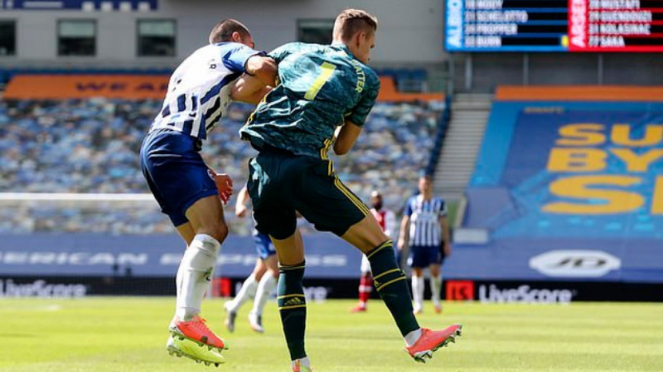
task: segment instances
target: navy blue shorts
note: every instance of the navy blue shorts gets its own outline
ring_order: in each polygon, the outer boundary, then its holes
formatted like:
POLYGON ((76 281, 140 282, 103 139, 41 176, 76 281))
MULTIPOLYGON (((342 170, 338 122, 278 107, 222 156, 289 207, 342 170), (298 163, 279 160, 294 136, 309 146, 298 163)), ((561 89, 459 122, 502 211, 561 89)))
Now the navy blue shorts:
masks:
POLYGON ((262 260, 266 260, 270 256, 276 254, 276 250, 272 243, 270 237, 266 234, 258 233, 254 235, 254 240, 256 244, 256 252, 262 260))
POLYGON ((426 268, 433 264, 437 265, 441 265, 444 260, 444 256, 440 245, 432 246, 424 246, 414 245, 410 247, 410 252, 408 260, 408 265, 413 268, 426 268))
POLYGON ((141 169, 151 191, 160 206, 163 213, 169 216, 175 227, 188 222, 184 212, 197 201, 205 197, 218 194, 217 188, 212 175, 200 154, 200 142, 195 138, 180 132, 164 129, 154 131, 148 134, 142 144, 140 154, 141 169))

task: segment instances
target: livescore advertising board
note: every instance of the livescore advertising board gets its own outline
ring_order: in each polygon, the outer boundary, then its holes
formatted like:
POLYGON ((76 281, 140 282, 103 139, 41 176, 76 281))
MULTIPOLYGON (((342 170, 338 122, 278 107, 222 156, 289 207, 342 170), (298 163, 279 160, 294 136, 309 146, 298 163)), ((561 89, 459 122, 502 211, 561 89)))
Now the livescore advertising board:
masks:
POLYGON ((452 52, 653 52, 663 51, 663 1, 659 0, 446 0, 445 43, 447 51, 452 52))

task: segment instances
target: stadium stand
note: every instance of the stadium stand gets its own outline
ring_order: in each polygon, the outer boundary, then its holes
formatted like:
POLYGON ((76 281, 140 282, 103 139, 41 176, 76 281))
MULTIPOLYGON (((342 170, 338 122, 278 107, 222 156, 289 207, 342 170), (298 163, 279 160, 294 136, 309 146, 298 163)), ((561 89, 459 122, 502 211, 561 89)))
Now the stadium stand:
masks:
POLYGON ((662 87, 522 87, 508 86, 497 89, 479 158, 467 192, 468 206, 462 226, 486 240, 457 245, 472 251, 470 256, 457 255, 451 275, 539 280, 559 276, 590 278, 626 282, 663 281, 663 261, 660 254, 660 240, 663 236, 663 141, 663 94, 662 87), (491 261, 490 265, 476 264, 484 259, 491 261))
MULTIPOLYGON (((51 96, 57 94, 89 95, 94 93, 66 90, 67 80, 61 80, 57 92, 35 91, 34 87, 44 78, 53 79, 52 75, 16 77, 9 85, 4 100, 0 102, 0 171, 4 175, 0 182, 0 192, 73 193, 148 193, 138 165, 138 153, 141 141, 155 114, 160 108, 162 100, 105 98, 44 100, 25 99, 26 95, 51 96)), ((400 96, 393 90, 384 102, 377 103, 355 148, 348 156, 335 158, 335 167, 341 179, 365 201, 376 186, 384 192, 386 205, 398 211, 416 184, 417 171, 428 163, 445 100, 422 101, 421 98, 443 98, 440 94, 422 96, 418 94, 400 96)), ((28 206, 3 208, 0 232, 26 233, 49 231, 109 231, 116 234, 137 233, 141 234, 171 232, 167 219, 152 209, 142 211, 111 207, 85 210, 70 206, 66 208, 38 204, 28 206)), ((248 144, 239 140, 237 133, 253 108, 249 105, 233 104, 223 122, 213 133, 204 149, 204 158, 216 169, 229 173, 239 191, 246 176, 246 162, 255 152, 248 144)), ((250 232, 245 223, 234 223, 235 233, 246 234, 250 232)), ((115 86, 120 87, 118 81, 142 84, 121 76, 113 76, 115 86)), ((126 94, 121 88, 113 90, 104 88, 103 92, 126 94)), ((150 86, 158 86, 154 76, 146 76, 150 86)), ((162 93, 149 90, 147 97, 162 93)), ((128 96, 137 94, 134 88, 128 96)), ((102 81, 94 86, 102 87, 102 81)))

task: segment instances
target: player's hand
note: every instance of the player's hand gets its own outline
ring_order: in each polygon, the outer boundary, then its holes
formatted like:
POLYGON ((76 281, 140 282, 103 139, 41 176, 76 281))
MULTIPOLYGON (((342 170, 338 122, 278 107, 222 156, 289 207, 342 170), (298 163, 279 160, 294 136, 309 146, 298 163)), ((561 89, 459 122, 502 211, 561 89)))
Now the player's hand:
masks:
POLYGON ((443 252, 445 256, 445 257, 449 257, 451 254, 451 244, 448 242, 444 242, 443 247, 443 252))
POLYGON ((406 244, 405 243, 404 239, 399 238, 397 245, 398 250, 403 250, 406 244))
POLYGON ((236 216, 240 218, 244 218, 246 216, 247 212, 247 208, 245 205, 241 204, 237 206, 236 205, 235 212, 236 216))
POLYGON ((216 184, 219 196, 224 205, 227 204, 230 198, 233 194, 233 182, 231 178, 226 174, 218 174, 214 173, 214 180, 216 184))

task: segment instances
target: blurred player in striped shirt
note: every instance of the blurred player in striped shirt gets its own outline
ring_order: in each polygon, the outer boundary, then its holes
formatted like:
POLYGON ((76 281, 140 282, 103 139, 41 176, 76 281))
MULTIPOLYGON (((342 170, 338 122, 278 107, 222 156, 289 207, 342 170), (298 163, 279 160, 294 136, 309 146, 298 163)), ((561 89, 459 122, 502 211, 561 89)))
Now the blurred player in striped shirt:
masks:
POLYGON ((431 175, 422 175, 419 179, 418 186, 420 194, 410 198, 406 204, 403 218, 401 223, 400 236, 397 249, 402 250, 406 247, 410 248, 408 263, 412 269, 412 289, 414 301, 414 313, 421 313, 423 309, 423 300, 425 286, 423 272, 428 267, 430 271, 430 282, 435 313, 441 313, 442 309, 440 299, 440 294, 442 285, 441 266, 445 258, 451 254, 450 235, 446 216, 447 210, 445 201, 441 198, 433 196, 431 175))

